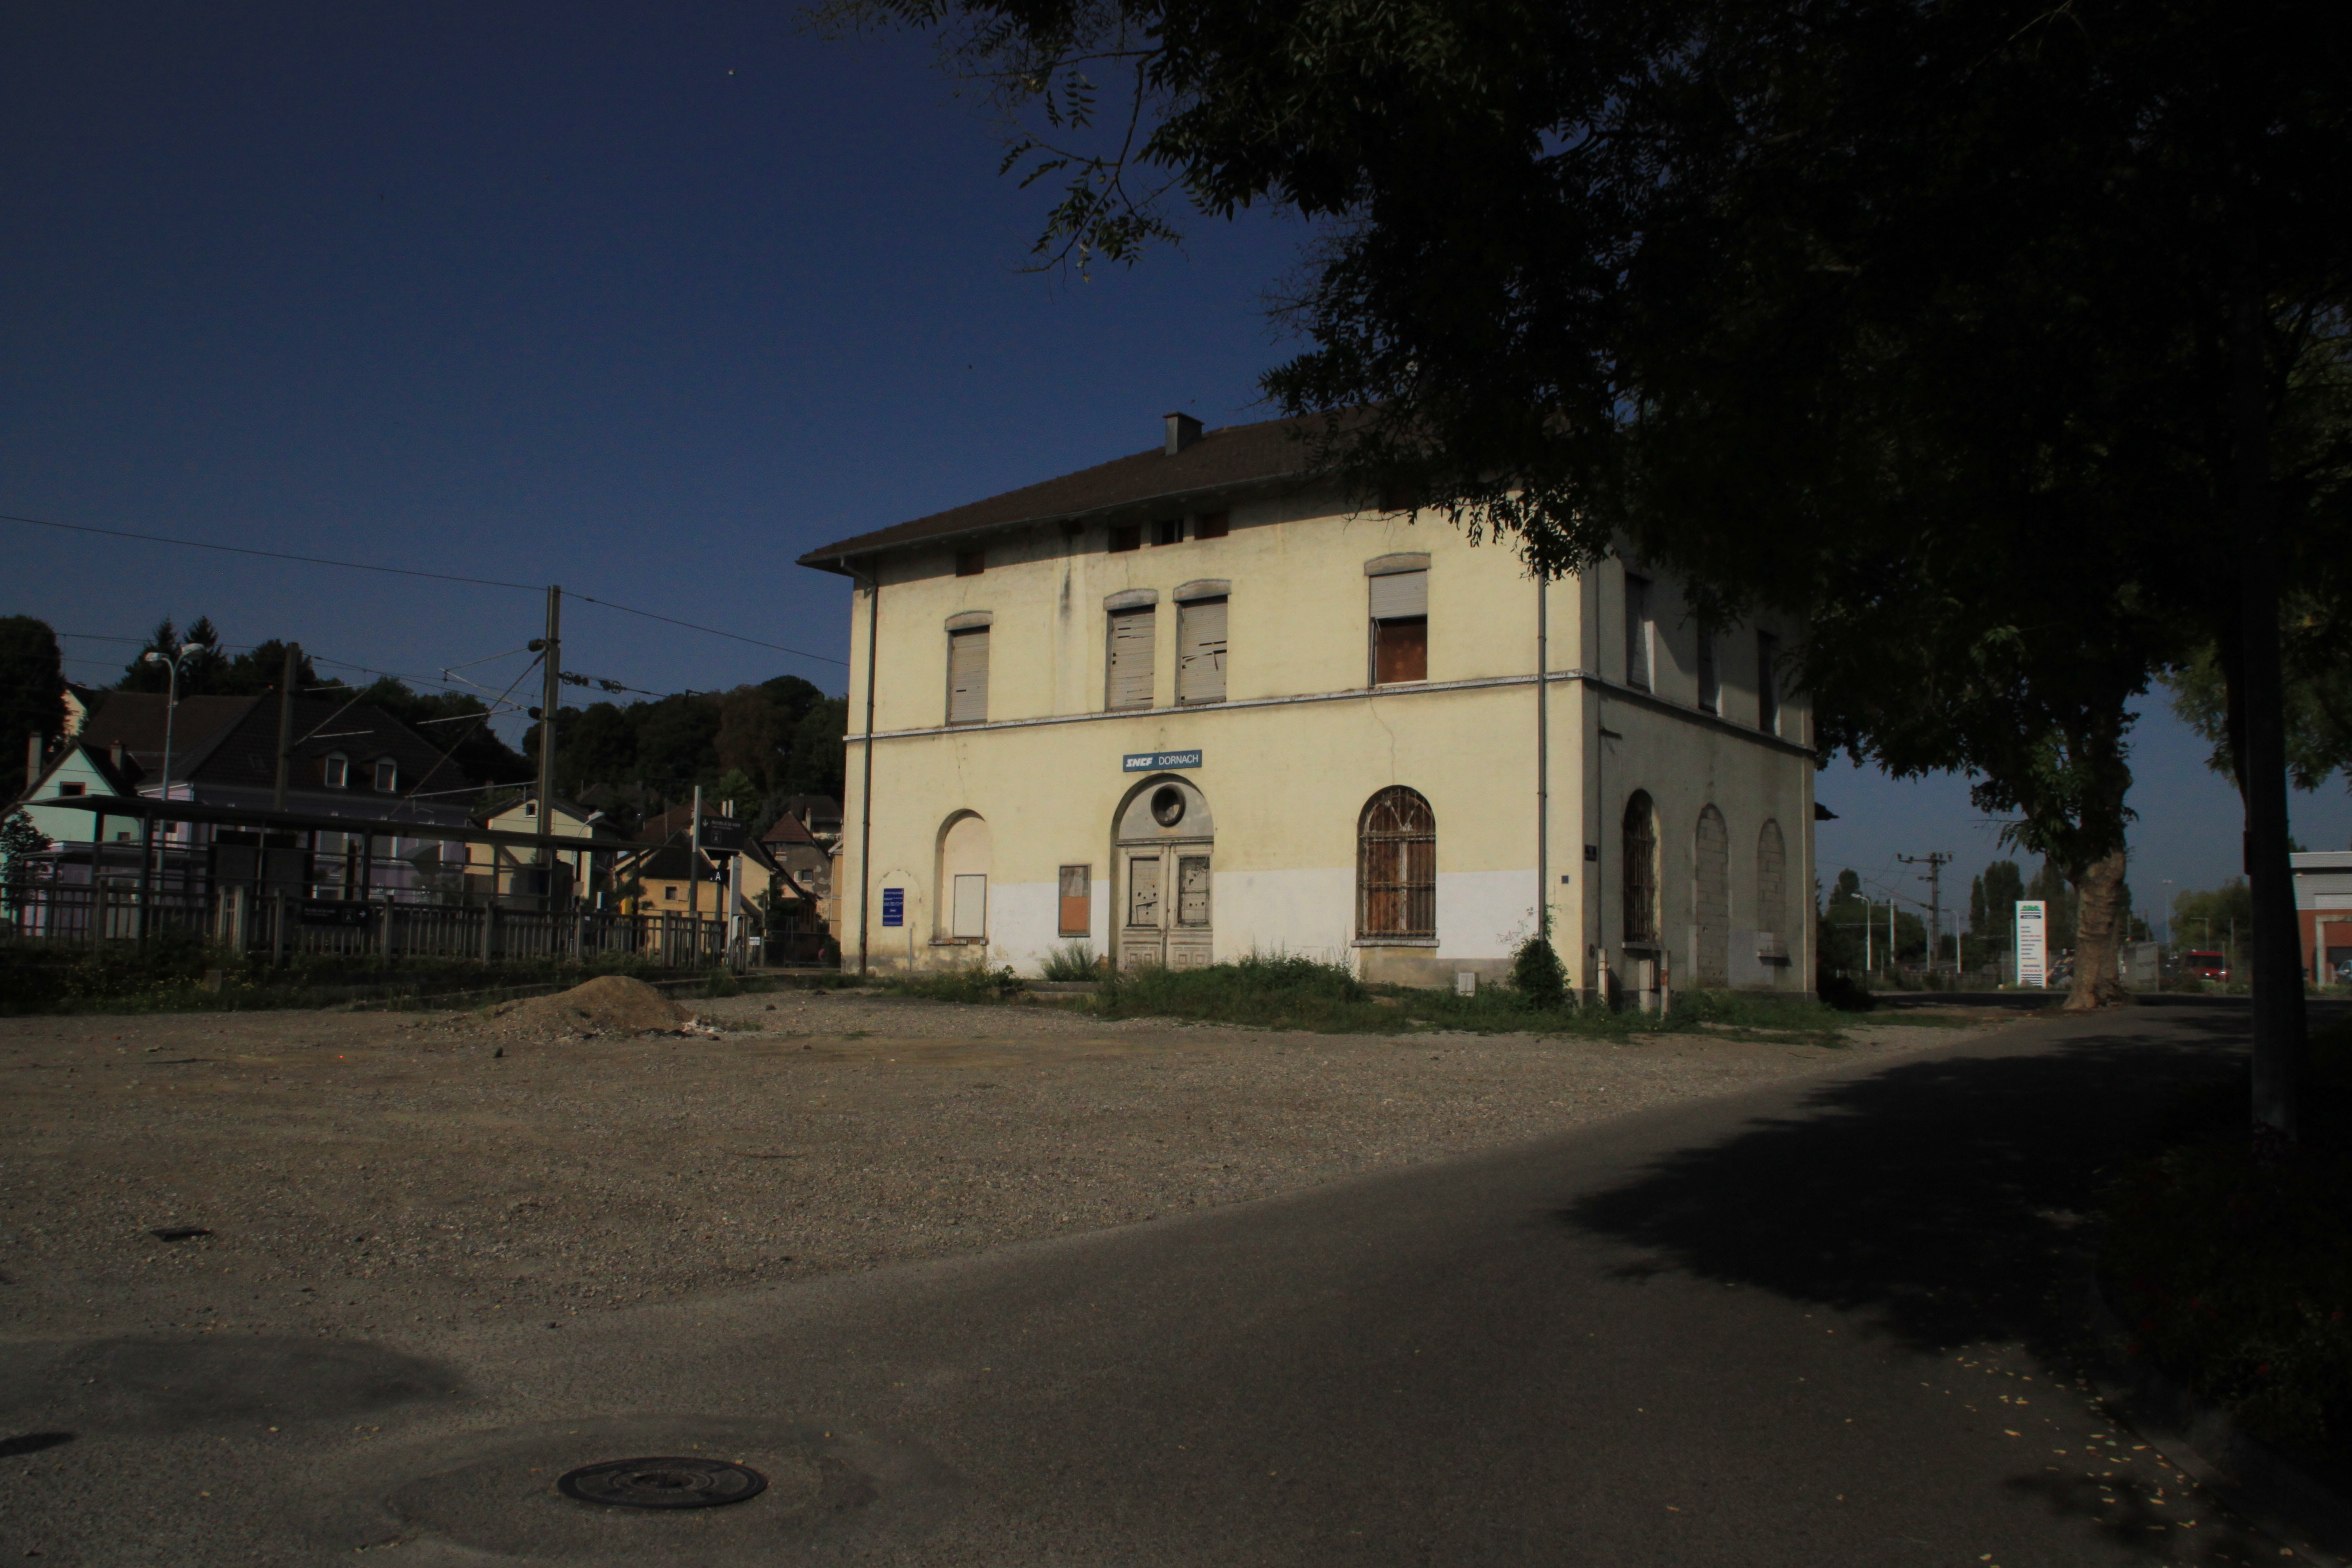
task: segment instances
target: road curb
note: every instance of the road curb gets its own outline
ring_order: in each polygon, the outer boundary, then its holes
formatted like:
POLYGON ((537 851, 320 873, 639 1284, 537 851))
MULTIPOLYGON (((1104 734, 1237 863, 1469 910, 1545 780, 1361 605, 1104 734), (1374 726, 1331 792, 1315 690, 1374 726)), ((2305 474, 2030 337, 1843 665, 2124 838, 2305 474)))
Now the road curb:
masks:
POLYGON ((2094 1267, 2087 1284, 2088 1316, 2096 1353, 2086 1369, 2099 1396, 2179 1468, 2215 1492, 2234 1509, 2279 1538, 2293 1543, 2306 1559, 2336 1568, 2352 1568, 2352 1497, 2315 1478, 2300 1465, 2244 1431, 2227 1412, 2156 1367, 2129 1354, 2130 1331, 2109 1305, 2094 1267))

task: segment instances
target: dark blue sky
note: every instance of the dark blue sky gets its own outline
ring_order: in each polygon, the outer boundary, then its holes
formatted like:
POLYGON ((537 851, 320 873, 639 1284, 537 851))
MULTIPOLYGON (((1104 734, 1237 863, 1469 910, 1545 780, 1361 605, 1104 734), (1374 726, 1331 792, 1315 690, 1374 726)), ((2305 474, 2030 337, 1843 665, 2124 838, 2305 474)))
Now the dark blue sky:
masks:
MULTIPOLYGON (((11 8, 0 52, 0 512, 566 587, 840 658, 847 602, 838 581, 791 565, 805 548, 1154 444, 1159 413, 1182 406, 1212 424, 1261 417, 1254 378, 1278 356, 1262 300, 1291 263, 1301 230, 1275 219, 1198 226, 1185 249, 1083 282, 1019 272, 1043 199, 996 177, 997 144, 916 41, 824 42, 799 30, 793 7, 91 5, 11 8)), ((232 644, 291 635, 324 657, 419 676, 518 647, 538 629, 532 595, 310 568, 1 525, 10 564, 4 610, 38 614, 66 633, 137 637, 160 616, 212 615, 232 644)), ((720 687, 788 671, 840 690, 841 668, 576 605, 566 617, 567 665, 653 691, 720 687)), ((2145 729, 2141 901, 2235 871, 2236 804, 2160 712, 2145 729)), ((1877 868, 1895 850, 1951 849, 1972 869, 1993 853, 1961 786, 1894 787, 1839 766, 1823 779, 1822 870, 1877 868)), ((2344 844, 2352 819, 2341 788, 2297 800, 2297 830, 2313 844, 2344 844)), ((129 648, 73 639, 74 675, 106 680, 129 648)), ((516 659, 467 672, 503 685, 516 659)))

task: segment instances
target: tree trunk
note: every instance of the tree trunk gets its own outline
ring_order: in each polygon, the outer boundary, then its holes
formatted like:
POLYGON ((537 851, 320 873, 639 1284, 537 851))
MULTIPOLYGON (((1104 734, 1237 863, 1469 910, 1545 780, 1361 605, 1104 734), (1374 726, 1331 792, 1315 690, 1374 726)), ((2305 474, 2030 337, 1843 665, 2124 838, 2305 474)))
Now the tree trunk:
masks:
POLYGON ((2245 814, 2245 861, 2253 907, 2253 1067, 2252 1118, 2258 1133, 2290 1143, 2296 1136, 2297 1104, 2305 1040, 2299 932, 2293 897, 2289 852, 2278 546, 2270 511, 2265 306, 2254 256, 2247 256, 2233 285, 2231 392, 2235 442, 2235 549, 2243 665, 2232 731, 2242 737, 2241 761, 2245 814))
POLYGON ((2127 856, 2121 849, 2089 864, 2070 879, 2079 895, 2074 945, 2074 967, 2069 996, 2062 1006, 2063 1011, 2084 1011, 2126 1004, 2130 999, 2119 979, 2122 916, 2127 856))

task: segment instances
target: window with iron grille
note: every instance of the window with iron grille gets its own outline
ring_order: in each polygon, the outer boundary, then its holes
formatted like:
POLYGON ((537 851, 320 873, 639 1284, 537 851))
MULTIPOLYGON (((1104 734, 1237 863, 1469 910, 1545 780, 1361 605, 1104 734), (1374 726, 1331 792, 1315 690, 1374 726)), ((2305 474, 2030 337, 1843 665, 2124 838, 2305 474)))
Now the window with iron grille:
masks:
POLYGON ((1434 815, 1426 799, 1412 789, 1396 786, 1377 792, 1366 804, 1359 823, 1359 935, 1366 938, 1393 937, 1428 939, 1436 937, 1434 815))
POLYGON ((1647 792, 1637 791, 1628 800, 1623 821, 1623 943, 1628 946, 1655 947, 1660 941, 1658 838, 1655 811, 1647 792))

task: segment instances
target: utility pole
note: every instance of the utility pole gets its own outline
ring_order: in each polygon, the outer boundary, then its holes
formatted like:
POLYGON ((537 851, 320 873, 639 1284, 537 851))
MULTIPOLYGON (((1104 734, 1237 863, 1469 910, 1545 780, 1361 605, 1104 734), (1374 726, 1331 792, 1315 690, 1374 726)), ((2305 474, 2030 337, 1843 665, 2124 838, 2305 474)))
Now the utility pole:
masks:
POLYGON ((279 719, 273 809, 283 812, 287 807, 293 739, 293 693, 300 652, 298 644, 288 643, 285 648, 279 692, 279 719))
POLYGON ((691 811, 688 888, 689 892, 690 940, 694 965, 699 968, 702 960, 702 937, 699 912, 699 886, 704 863, 702 844, 703 807, 702 787, 696 784, 693 791, 691 811))
POLYGON ((547 592, 545 637, 535 645, 543 655, 543 695, 540 707, 537 786, 539 843, 537 855, 542 876, 543 908, 550 912, 554 910, 555 860, 552 827, 552 811, 557 719, 560 703, 562 664, 560 646, 560 586, 550 586, 547 592))
POLYGON ((1929 868, 1927 878, 1931 885, 1928 969, 1930 976, 1934 973, 1940 961, 1940 869, 1954 858, 1950 853, 1932 852, 1924 857, 1897 855, 1895 859, 1905 864, 1926 864, 1929 868))

